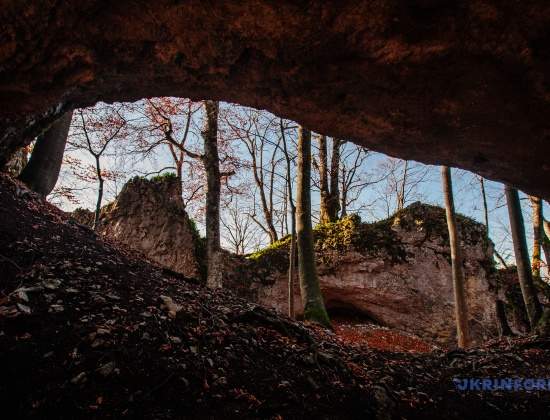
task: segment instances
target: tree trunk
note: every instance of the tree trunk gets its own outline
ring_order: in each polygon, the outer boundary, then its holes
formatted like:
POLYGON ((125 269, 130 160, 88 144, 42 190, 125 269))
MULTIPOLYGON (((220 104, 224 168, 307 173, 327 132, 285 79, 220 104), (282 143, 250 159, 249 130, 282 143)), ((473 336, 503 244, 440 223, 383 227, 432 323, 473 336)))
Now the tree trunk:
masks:
POLYGON ((181 159, 176 161, 176 176, 178 180, 177 192, 178 196, 181 200, 183 203, 183 191, 182 187, 183 181, 183 173, 182 169, 183 163, 183 156, 181 159))
POLYGON ((542 247, 545 257, 547 270, 550 272, 550 227, 548 223, 544 218, 544 215, 542 218, 543 231, 542 236, 542 247))
POLYGON ((504 304, 503 300, 497 299, 496 302, 496 312, 497 324, 499 332, 499 337, 508 336, 512 336, 514 335, 507 321, 504 304))
POLYGON ((37 138, 34 148, 29 161, 18 178, 26 184, 29 188, 45 197, 53 190, 57 181, 59 175, 66 143, 73 113, 72 111, 68 111, 52 124, 46 132, 37 138))
POLYGON ((220 240, 220 196, 221 186, 217 137, 218 127, 218 111, 219 105, 217 101, 212 101, 208 100, 204 102, 206 114, 205 122, 202 134, 204 142, 204 149, 203 162, 207 180, 206 205, 206 214, 205 218, 206 230, 207 277, 207 287, 216 288, 222 287, 221 253, 220 240))
POLYGON ((298 138, 298 168, 297 181, 298 189, 297 194, 296 223, 298 254, 300 287, 302 300, 304 308, 304 319, 315 322, 330 328, 330 321, 324 303, 317 275, 315 260, 311 213, 311 198, 310 194, 311 186, 311 135, 310 131, 300 126, 298 138))
POLYGON ((525 234, 525 231, 518 191, 508 185, 505 185, 505 190, 511 230, 514 247, 514 251, 519 281, 531 328, 534 329, 541 315, 542 311, 541 307, 534 284, 530 267, 528 251, 525 234))
POLYGON ((295 272, 296 250, 296 211, 293 205, 292 207, 291 214, 292 214, 291 227, 291 241, 289 255, 288 285, 288 315, 291 319, 295 319, 294 292, 294 280, 295 272))
POLYGON ((329 207, 330 195, 328 179, 328 168, 326 136, 322 135, 318 135, 319 151, 319 169, 320 191, 320 223, 325 223, 330 222, 330 212, 329 207))
POLYGON ((534 279, 540 279, 541 275, 540 271, 541 267, 541 247, 544 233, 542 220, 543 216, 542 202, 540 198, 533 196, 529 196, 532 207, 533 240, 533 250, 531 263, 532 271, 532 275, 534 279))
MULTIPOLYGON (((484 178, 480 176, 478 177, 480 184, 482 197, 484 216, 484 222, 486 229, 487 240, 490 240, 490 234, 489 215, 487 198, 484 179, 484 178)), ((508 268, 507 264, 503 258, 493 246, 494 255, 500 262, 504 268, 508 268)))
MULTIPOLYGON (((278 240, 278 236, 274 225, 272 212, 266 196, 264 179, 263 174, 263 157, 261 157, 259 165, 258 164, 254 148, 250 146, 249 150, 252 160, 253 177, 258 188, 260 197, 260 201, 265 221, 267 226, 261 225, 261 227, 268 235, 270 239, 270 244, 272 244, 278 240)), ((273 189, 271 185, 270 194, 272 194, 273 189)))
POLYGON ((345 183, 346 176, 346 172, 345 168, 346 167, 342 168, 342 186, 340 204, 340 217, 342 218, 346 216, 347 216, 347 189, 345 183))
POLYGON ((99 223, 101 207, 103 194, 103 189, 104 181, 101 172, 100 160, 99 156, 95 156, 96 166, 96 172, 98 179, 99 185, 97 198, 95 212, 94 217, 93 230, 96 231, 99 227, 99 223))
POLYGON ((488 207, 487 198, 485 189, 484 178, 480 176, 479 175, 479 179, 481 190, 483 204, 484 214, 484 219, 486 230, 487 238, 489 238, 489 224, 488 207))
POLYGON ((408 165, 409 163, 406 159, 403 175, 400 192, 398 194, 397 211, 404 209, 405 203, 406 186, 408 171, 408 165))
POLYGON ((455 315, 457 330, 458 346, 465 349, 469 344, 469 331, 467 305, 464 285, 463 262, 459 234, 457 226, 450 168, 442 165, 441 170, 443 191, 445 202, 446 216, 448 228, 451 255, 453 288, 455 304, 455 315))
POLYGON ((340 150, 342 142, 340 139, 333 138, 331 162, 330 179, 330 188, 329 203, 328 207, 329 211, 329 217, 330 221, 335 222, 338 218, 340 210, 339 172, 340 168, 340 150))
POLYGON ((280 119, 280 129, 283 148, 283 152, 286 162, 286 179, 288 195, 288 201, 291 213, 291 244, 289 254, 288 285, 288 315, 291 319, 295 319, 294 294, 294 285, 296 254, 296 209, 293 196, 291 172, 291 159, 288 151, 284 125, 282 119, 280 119))

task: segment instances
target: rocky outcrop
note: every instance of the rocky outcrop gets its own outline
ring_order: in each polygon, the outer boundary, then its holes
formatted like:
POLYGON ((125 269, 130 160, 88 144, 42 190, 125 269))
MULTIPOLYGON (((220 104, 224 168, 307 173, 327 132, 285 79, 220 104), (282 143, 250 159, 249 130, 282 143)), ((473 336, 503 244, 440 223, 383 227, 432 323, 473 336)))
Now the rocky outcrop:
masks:
POLYGON ((69 107, 89 105, 99 101, 128 101, 150 96, 176 96, 219 99, 265 109, 300 122, 312 130, 356 141, 372 149, 400 157, 470 169, 490 178, 507 182, 533 194, 550 198, 550 166, 547 161, 550 127, 550 29, 550 3, 546 0, 508 2, 500 0, 441 1, 429 0, 400 1, 392 0, 369 1, 333 0, 309 2, 258 0, 206 2, 201 0, 140 2, 125 0, 103 2, 98 0, 57 2, 0 0, 0 161, 37 134, 69 107))
MULTIPOLYGON (((415 203, 388 219, 374 224, 362 224, 357 217, 348 217, 336 223, 318 226, 315 231, 318 269, 322 289, 329 312, 346 311, 383 325, 413 333, 421 337, 443 345, 453 345, 455 341, 454 309, 449 246, 444 210, 438 207, 415 203)), ((491 243, 487 241, 484 227, 468 218, 458 217, 464 252, 465 284, 469 308, 469 321, 474 341, 478 343, 496 335, 495 306, 496 293, 491 243)), ((288 237, 270 248, 250 256, 240 272, 231 277, 227 286, 234 288, 247 297, 282 312, 287 310, 288 237)), ((299 291, 295 289, 295 306, 301 311, 299 291)))
MULTIPOLYGON (((503 302, 506 318, 512 328, 513 332, 522 334, 529 333, 530 326, 518 278, 516 266, 509 266, 511 267, 500 269, 496 274, 498 299, 503 302)), ((539 300, 544 307, 550 306, 550 285, 539 278, 533 278, 538 295, 539 300)))
MULTIPOLYGON (((101 211, 99 233, 125 246, 141 252, 147 257, 160 265, 180 273, 189 278, 199 278, 201 274, 198 254, 200 247, 198 234, 193 223, 184 210, 182 200, 178 193, 178 179, 174 176, 162 176, 150 180, 138 177, 131 179, 123 188, 115 201, 103 207, 101 211)), ((78 209, 71 215, 81 223, 89 226, 93 225, 93 213, 87 210, 78 209)))

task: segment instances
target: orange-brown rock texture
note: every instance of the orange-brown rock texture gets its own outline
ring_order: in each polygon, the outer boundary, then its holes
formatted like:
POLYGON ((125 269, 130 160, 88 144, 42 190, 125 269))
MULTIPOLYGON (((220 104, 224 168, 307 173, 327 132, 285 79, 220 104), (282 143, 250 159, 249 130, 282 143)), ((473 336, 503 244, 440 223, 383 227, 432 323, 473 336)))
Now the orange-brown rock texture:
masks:
MULTIPOLYGON (((184 209, 182 200, 178 193, 178 178, 170 176, 149 180, 137 177, 130 180, 123 188, 115 200, 102 208, 98 231, 102 235, 124 246, 138 251, 144 254, 147 258, 161 266, 182 274, 186 277, 199 279, 201 274, 197 251, 199 238, 191 221, 184 209)), ((93 213, 86 210, 78 209, 71 215, 81 223, 91 226, 93 222, 93 213)))
POLYGON ((550 140, 550 2, 546 0, 503 1, 499 0, 376 0, 278 1, 268 0, 218 1, 206 2, 202 0, 112 1, 0 0, 0 160, 5 162, 10 153, 41 130, 66 108, 93 104, 97 101, 134 100, 142 97, 166 95, 218 99, 271 110, 277 114, 298 121, 313 130, 349 139, 381 152, 429 163, 440 163, 474 170, 489 178, 506 181, 526 191, 550 198, 548 153, 550 140))

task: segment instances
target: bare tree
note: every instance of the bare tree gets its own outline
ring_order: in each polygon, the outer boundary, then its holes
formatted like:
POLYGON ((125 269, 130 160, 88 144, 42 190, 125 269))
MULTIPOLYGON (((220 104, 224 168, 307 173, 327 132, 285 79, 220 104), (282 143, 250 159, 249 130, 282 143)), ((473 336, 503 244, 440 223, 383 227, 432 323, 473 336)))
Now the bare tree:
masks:
POLYGON ((543 228, 543 215, 542 202, 539 197, 529 196, 531 204, 532 210, 533 239, 532 258, 531 262, 532 272, 533 279, 541 279, 541 267, 542 263, 541 254, 541 249, 543 242, 543 237, 545 234, 543 228))
POLYGON ((327 137, 324 135, 318 135, 319 151, 319 162, 317 166, 319 173, 320 207, 320 223, 335 222, 338 218, 339 209, 340 205, 339 200, 339 185, 338 180, 340 161, 340 147, 341 141, 337 139, 333 139, 333 144, 330 171, 330 181, 329 178, 327 148, 327 137))
POLYGON ((318 279, 316 267, 311 216, 311 132, 300 126, 298 138, 298 160, 296 225, 301 296, 304 308, 304 319, 316 322, 330 328, 330 321, 324 303, 318 279))
POLYGON ((450 168, 442 165, 441 170, 442 182, 445 204, 447 223, 448 227, 451 256, 453 286, 455 305, 455 315, 457 330, 458 346, 465 349, 469 344, 469 333, 467 303, 464 285, 463 262, 462 251, 460 247, 460 239, 456 219, 452 186, 452 181, 450 168))
POLYGON ((283 151, 286 163, 286 174, 287 196, 290 209, 291 219, 291 240, 289 254, 288 285, 288 316, 293 319, 295 317, 294 298, 294 281, 295 271, 296 249, 296 207, 294 202, 293 195, 291 172, 292 159, 289 153, 283 120, 279 119, 283 151))
POLYGON ((379 191, 379 199, 385 207, 387 217, 404 207, 413 200, 423 199, 420 189, 421 185, 429 180, 430 170, 428 166, 409 161, 405 161, 389 157, 378 167, 378 172, 382 177, 385 182, 381 184, 383 189, 379 191))
POLYGON ((206 219, 205 217, 206 231, 207 271, 207 285, 212 288, 222 287, 220 232, 220 204, 221 178, 218 148, 218 120, 219 102, 207 100, 204 103, 206 114, 204 128, 202 133, 204 140, 204 155, 201 157, 203 162, 207 180, 206 207, 206 219))
MULTIPOLYGON (((339 179, 341 160, 341 148, 344 141, 337 138, 333 138, 332 143, 331 163, 330 172, 330 177, 329 186, 330 190, 328 207, 330 212, 329 217, 331 221, 336 221, 341 210, 340 201, 339 179)), ((345 200, 343 200, 344 204, 345 200)))
MULTIPOLYGON (((486 191, 484 177, 476 175, 480 185, 481 194, 482 198, 483 209, 484 223, 486 230, 486 234, 488 240, 490 237, 489 211, 486 191)), ((494 248, 493 250, 494 254, 505 269, 508 267, 506 262, 499 252, 494 248)))
POLYGON ((362 195, 366 189, 386 179, 387 175, 384 173, 378 173, 378 171, 371 173, 366 168, 367 160, 371 156, 371 152, 364 147, 340 141, 341 157, 339 181, 340 183, 340 217, 346 216, 350 211, 358 213, 372 204, 364 201, 362 195))
POLYGON ((547 271, 550 271, 550 224, 543 216, 542 218, 543 232, 542 243, 542 247, 544 252, 546 263, 547 271))
POLYGON ((232 201, 231 205, 226 207, 220 219, 221 224, 224 226, 226 234, 223 236, 227 243, 230 244, 234 252, 239 255, 244 255, 250 250, 255 250, 260 246, 261 242, 257 226, 250 216, 247 210, 241 206, 237 196, 232 201))
POLYGON ((94 176, 98 184, 97 196, 94 215, 93 229, 96 230, 99 226, 99 220, 104 190, 105 178, 112 178, 113 174, 102 168, 102 160, 109 146, 115 141, 124 139, 126 135, 127 122, 120 111, 120 107, 116 105, 99 104, 92 108, 80 109, 76 110, 77 117, 72 127, 73 131, 68 141, 71 146, 77 149, 85 150, 92 156, 94 163, 94 176))
POLYGON ((405 206, 405 199, 407 180, 408 171, 409 165, 409 161, 405 159, 404 164, 403 177, 397 195, 397 211, 402 210, 405 206))
POLYGON ((191 203, 205 200, 205 177, 199 151, 201 142, 200 128, 197 123, 199 113, 203 107, 201 102, 196 102, 183 98, 164 98, 147 99, 130 104, 124 104, 126 111, 134 118, 131 125, 132 147, 128 154, 138 156, 140 160, 147 159, 154 159, 159 150, 167 150, 172 161, 172 165, 163 167, 158 173, 167 170, 173 170, 180 181, 178 187, 184 205, 187 210, 191 203), (193 178, 193 182, 186 181, 193 178))
POLYGON ((539 301, 531 272, 523 218, 518 191, 508 185, 505 185, 505 193, 507 202, 510 225, 512 236, 517 270, 519 281, 531 328, 534 329, 542 313, 542 309, 539 301))
POLYGON ((278 240, 278 234, 275 225, 275 204, 274 199, 276 178, 278 174, 276 169, 281 161, 277 156, 279 145, 280 137, 275 141, 271 139, 277 130, 276 117, 251 109, 237 109, 236 112, 231 113, 226 120, 232 134, 241 141, 250 157, 250 167, 255 185, 257 186, 264 223, 252 215, 253 219, 268 236, 271 244, 278 240))

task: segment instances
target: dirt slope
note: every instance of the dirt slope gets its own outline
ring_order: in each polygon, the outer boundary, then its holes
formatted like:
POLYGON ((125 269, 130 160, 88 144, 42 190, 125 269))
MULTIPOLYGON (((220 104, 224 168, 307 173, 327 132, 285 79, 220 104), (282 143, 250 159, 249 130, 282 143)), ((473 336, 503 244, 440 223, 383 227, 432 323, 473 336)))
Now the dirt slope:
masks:
POLYGON ((139 259, 100 240, 89 230, 70 221, 58 210, 39 199, 8 178, 0 176, 0 364, 3 374, 0 383, 0 406, 4 418, 286 418, 442 418, 460 418, 474 412, 477 418, 518 418, 527 414, 540 419, 548 413, 550 393, 457 393, 451 381, 454 376, 545 376, 550 372, 550 342, 525 340, 509 350, 504 343, 466 353, 437 351, 423 354, 393 353, 347 344, 332 333, 293 322, 224 292, 212 292, 139 259))

